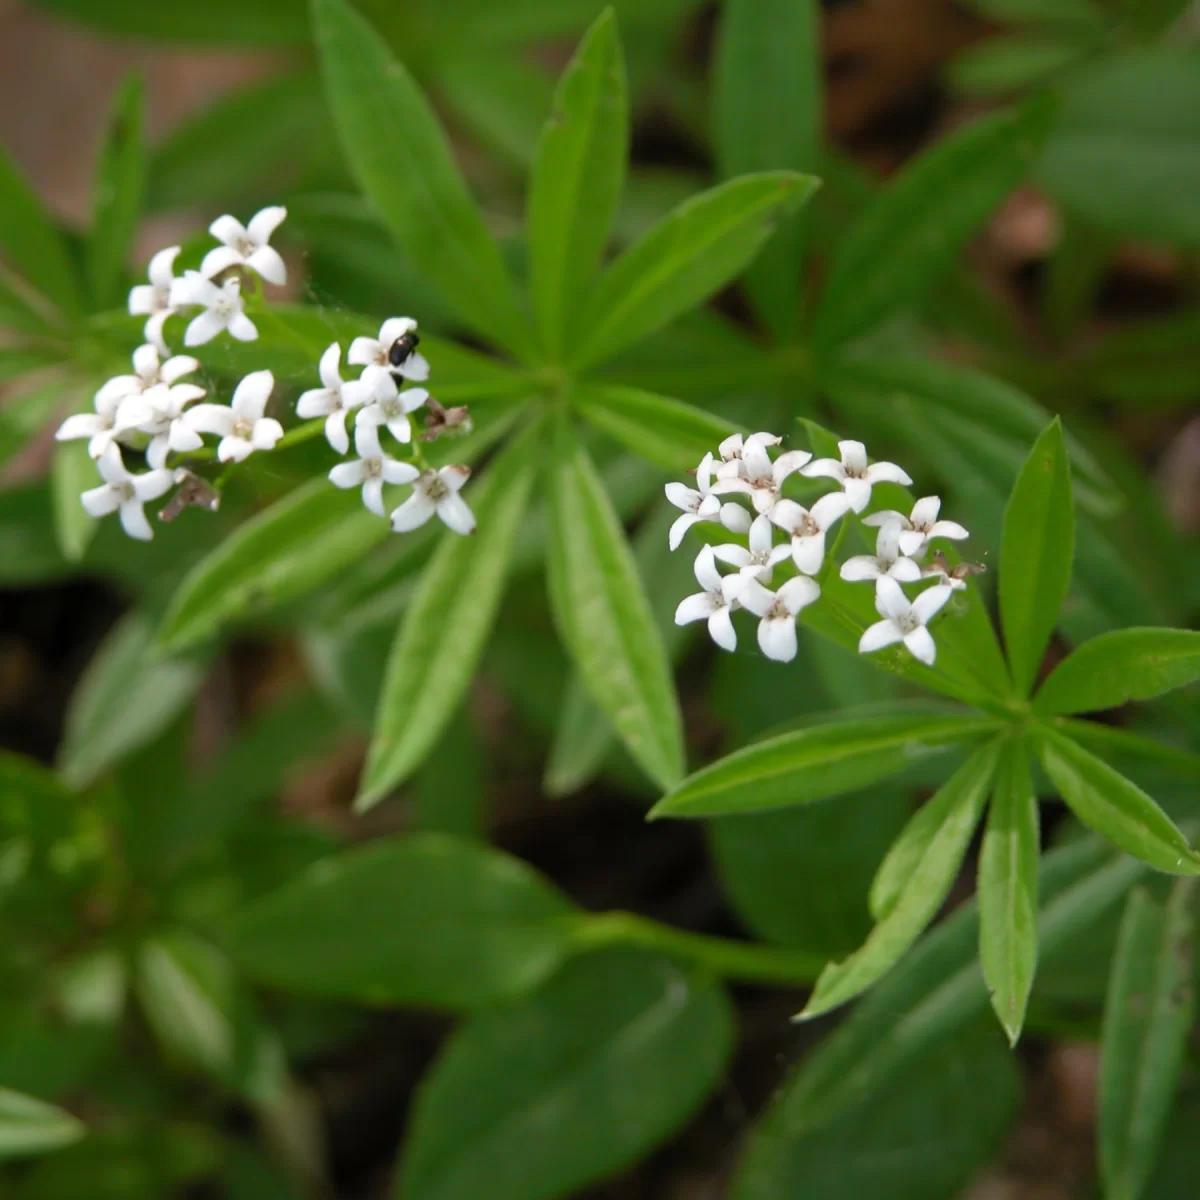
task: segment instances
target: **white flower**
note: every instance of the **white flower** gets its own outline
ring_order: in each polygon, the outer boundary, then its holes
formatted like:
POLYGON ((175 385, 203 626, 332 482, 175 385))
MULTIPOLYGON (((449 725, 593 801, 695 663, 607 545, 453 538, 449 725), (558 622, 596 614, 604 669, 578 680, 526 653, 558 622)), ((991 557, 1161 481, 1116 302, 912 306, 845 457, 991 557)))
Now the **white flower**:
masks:
POLYGON ((779 445, 783 439, 768 432, 757 432, 744 439, 740 433, 735 433, 722 440, 718 447, 722 465, 716 470, 719 477, 736 477, 745 474, 741 466, 745 445, 757 445, 763 448, 779 445))
MULTIPOLYGON (((922 573, 920 566, 911 558, 901 556, 899 548, 901 526, 896 520, 885 522, 877 534, 875 555, 854 556, 846 560, 841 567, 840 575, 843 580, 854 582, 878 580, 887 577, 902 583, 914 582, 920 578, 922 573)), ((874 524, 872 518, 868 517, 865 523, 874 524)))
POLYGON ((712 492, 713 457, 710 453, 705 455, 696 472, 698 490, 675 481, 665 484, 665 494, 670 503, 683 511, 683 515, 675 520, 669 532, 669 548, 672 552, 679 547, 686 532, 691 526, 701 521, 718 521, 732 532, 745 533, 751 526, 751 516, 742 506, 731 502, 723 504, 712 492))
POLYGON ((287 277, 285 264, 278 252, 268 244, 272 233, 286 217, 288 211, 280 205, 261 209, 245 227, 231 215, 224 215, 213 221, 208 231, 224 244, 208 252, 200 265, 200 274, 209 279, 232 266, 242 266, 254 271, 268 282, 278 285, 286 285, 287 277))
POLYGON ((422 406, 429 398, 428 390, 421 388, 412 388, 401 391, 393 388, 390 395, 379 396, 360 411, 356 419, 356 425, 368 424, 377 427, 384 424, 400 443, 409 443, 412 439, 412 427, 408 414, 422 406))
POLYGON ((258 337, 257 329, 245 313, 239 280, 235 277, 229 278, 220 287, 198 272, 189 271, 180 279, 176 280, 171 290, 171 301, 174 306, 201 305, 206 310, 194 318, 187 327, 184 340, 187 346, 203 345, 225 330, 239 341, 252 341, 258 337))
POLYGON ((194 357, 182 355, 171 357, 160 364, 159 350, 154 344, 144 344, 136 349, 131 357, 135 374, 117 376, 107 381, 96 394, 96 406, 111 401, 119 402, 130 396, 139 395, 162 384, 173 385, 181 378, 198 370, 200 364, 194 357))
POLYGON ((377 339, 359 336, 352 341, 347 357, 347 363, 377 368, 373 371, 363 371, 363 381, 369 380, 372 386, 387 386, 380 379, 381 372, 391 378, 392 372, 415 382, 422 382, 429 378, 429 365, 425 357, 413 349, 399 366, 393 363, 390 356, 395 343, 406 335, 413 334, 418 325, 414 319, 406 317, 395 317, 384 321, 377 339))
POLYGON ((113 396, 101 400, 102 389, 96 395, 94 402, 95 412, 77 414, 67 417, 56 432, 56 439, 60 441, 73 440, 85 437, 89 439, 88 453, 94 459, 100 457, 112 442, 115 435, 115 423, 120 400, 113 396))
POLYGON ((412 495, 391 514, 392 527, 395 532, 405 532, 420 527, 435 514, 453 531, 466 535, 474 532, 476 523, 474 515, 458 493, 470 476, 470 468, 464 465, 445 466, 437 471, 430 469, 423 472, 414 484, 412 495))
POLYGON ((118 435, 132 431, 145 433, 152 436, 146 450, 147 463, 154 469, 163 469, 169 451, 185 452, 198 449, 203 445, 201 437, 182 420, 186 406, 205 395, 205 388, 190 384, 177 384, 171 386, 164 382, 137 394, 127 396, 120 402, 113 431, 118 435))
POLYGON ((707 620, 709 633, 715 643, 724 650, 732 651, 736 649, 737 640, 730 613, 738 606, 732 594, 740 580, 736 576, 722 577, 718 571, 712 546, 704 546, 695 559, 694 570, 697 581, 703 590, 682 600, 676 609, 675 624, 682 625, 702 619, 707 620))
POLYGON ((330 445, 340 454, 345 455, 349 449, 349 436, 345 426, 348 412, 363 405, 369 397, 368 387, 360 381, 342 381, 339 368, 342 347, 337 342, 329 346, 322 355, 318 369, 324 387, 306 391, 297 399, 296 414, 306 420, 322 416, 326 416, 325 435, 330 445))
POLYGON ((131 315, 147 315, 147 320, 144 329, 144 337, 164 354, 170 353, 163 340, 163 328, 165 321, 177 310, 172 306, 171 296, 172 286, 175 281, 173 270, 174 261, 180 252, 180 246, 172 246, 158 252, 151 259, 148 265, 149 284, 136 286, 131 289, 128 299, 128 310, 131 315))
POLYGON ((216 434, 222 438, 216 455, 220 461, 242 461, 255 451, 272 449, 284 433, 279 421, 264 416, 265 407, 274 386, 274 377, 268 369, 247 374, 235 389, 230 406, 211 404, 200 405, 184 414, 183 420, 194 432, 216 434))
POLYGON ((410 483, 418 479, 420 472, 412 464, 395 460, 384 453, 380 445, 377 426, 359 421, 355 431, 355 445, 359 458, 355 461, 337 464, 329 473, 329 478, 334 485, 344 489, 361 486, 363 503, 367 509, 381 517, 385 515, 382 498, 383 483, 399 484, 410 483))
POLYGON ((808 477, 829 477, 839 482, 855 512, 862 512, 869 502, 873 485, 882 482, 893 482, 907 486, 913 481, 898 465, 888 462, 878 462, 868 466, 865 446, 862 442, 848 440, 838 442, 842 460, 822 459, 809 463, 801 472, 808 477))
POLYGON ((119 510, 122 527, 129 536, 146 541, 151 540, 153 534, 143 510, 144 504, 161 496, 174 485, 174 473, 166 470, 154 470, 138 475, 132 474, 125 469, 118 446, 110 442, 96 463, 105 483, 98 487, 84 492, 81 497, 82 505, 91 516, 98 518, 119 510))
POLYGON ((791 553, 797 568, 807 575, 815 575, 824 563, 827 531, 850 509, 850 499, 845 494, 836 492, 819 498, 809 510, 792 500, 784 499, 777 502, 770 515, 771 521, 791 536, 791 553))
POLYGON ((883 525, 894 523, 900 527, 899 548, 903 554, 911 557, 921 555, 934 538, 961 540, 969 537, 969 532, 961 525, 955 522, 938 520, 941 502, 938 496, 928 496, 916 501, 909 517, 890 509, 864 517, 864 523, 870 525, 883 525))
POLYGON ((716 559, 738 568, 740 575, 753 577, 764 583, 769 582, 775 565, 789 557, 791 551, 787 545, 775 545, 771 519, 764 514, 755 518, 749 528, 749 549, 733 542, 712 547, 716 559))
POLYGON ((802 575, 787 581, 776 591, 769 590, 755 579, 741 576, 738 584, 730 589, 732 598, 742 606, 761 618, 758 627, 758 644, 766 657, 783 662, 791 661, 797 653, 796 616, 802 609, 819 599, 821 592, 819 585, 810 577, 802 575))
POLYGON ((951 586, 937 585, 921 593, 911 603, 895 580, 886 576, 878 579, 875 603, 882 620, 868 627, 860 638, 859 653, 868 653, 902 641, 913 656, 926 665, 933 665, 936 655, 935 643, 926 626, 952 595, 951 586))
POLYGON ((781 440, 768 434, 756 434, 745 440, 739 459, 732 459, 719 468, 713 490, 717 495, 734 492, 748 494, 757 513, 769 513, 778 500, 781 487, 786 479, 811 459, 811 454, 806 451, 790 451, 783 454, 772 463, 766 447, 781 440))

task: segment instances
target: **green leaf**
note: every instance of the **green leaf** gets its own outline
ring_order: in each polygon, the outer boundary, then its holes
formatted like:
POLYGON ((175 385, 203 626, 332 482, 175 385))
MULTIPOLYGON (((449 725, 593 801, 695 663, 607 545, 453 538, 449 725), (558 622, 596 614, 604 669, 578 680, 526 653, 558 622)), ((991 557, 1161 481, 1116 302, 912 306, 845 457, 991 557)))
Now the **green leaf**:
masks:
POLYGON ((1040 688, 1034 700, 1034 711, 1043 716, 1099 711, 1118 707, 1129 702, 1150 699, 1200 679, 1200 633, 1183 629, 1136 628, 1112 631, 1085 642, 1059 663, 1040 688))
POLYGON ((549 466, 550 524, 547 579, 557 627, 593 699, 600 706, 635 759, 658 785, 669 788, 682 777, 684 760, 681 719, 669 664, 625 534, 588 453, 563 423, 549 466))
POLYGON ((1181 875, 1200 874, 1200 857, 1189 846, 1187 840, 1170 819, 1145 792, 1074 741, 1047 726, 1038 726, 1037 731, 1037 749, 1043 766, 1064 800, 1080 820, 1129 854, 1162 871, 1181 875))
POLYGON ((1104 28, 1108 16, 1090 0, 965 0, 966 6, 995 21, 1054 26, 1084 34, 1104 28))
POLYGON ((68 562, 79 563, 97 530, 97 523, 82 506, 81 496, 84 491, 97 486, 101 483, 95 464, 89 456, 86 441, 78 440, 58 444, 54 450, 51 472, 51 485, 57 540, 63 556, 68 562))
POLYGON ((112 629, 83 674, 68 708, 58 765, 65 779, 74 787, 83 787, 131 752, 148 743, 170 724, 195 695, 204 676, 202 663, 160 657, 153 651, 153 625, 142 612, 130 612, 112 629))
POLYGON ((325 477, 311 480, 247 521, 190 572, 174 596, 157 636, 162 649, 176 653, 213 639, 232 624, 257 618, 288 601, 297 599, 347 568, 390 534, 388 522, 363 509, 358 491, 335 489, 325 477))
POLYGON ((92 301, 96 308, 119 307, 125 299, 126 272, 132 241, 141 212, 146 178, 146 152, 144 140, 144 87, 142 77, 135 73, 127 79, 119 92, 101 151, 94 184, 92 228, 87 247, 87 265, 92 301))
POLYGON ((570 902, 524 864, 497 851, 434 833, 385 839, 319 863, 239 915, 232 932, 231 949, 248 973, 264 982, 290 990, 377 1005, 404 1004, 461 1010, 479 1007, 530 991, 550 975, 571 950, 573 911, 570 902))
POLYGON ((1156 1164, 1187 1052, 1195 1010, 1193 881, 1179 880, 1165 905, 1158 904, 1144 888, 1131 892, 1120 929, 1105 1007, 1101 1060, 1098 1154, 1105 1195, 1113 1200, 1135 1200, 1144 1194, 1156 1164))
POLYGON ((604 248, 622 192, 628 154, 629 118, 623 57, 612 9, 606 9, 595 21, 562 76, 555 95, 553 111, 542 132, 532 170, 526 216, 533 307, 551 354, 560 352, 568 319, 591 281, 604 248))
POLYGON ((1080 386, 1100 397, 1141 407, 1151 404, 1190 404, 1194 398, 1195 379, 1200 372, 1200 310, 1194 307, 1162 316, 1123 323, 1082 353, 1076 371, 1080 386))
MULTIPOLYGON (((732 0, 723 6, 715 58, 713 132, 718 169, 724 179, 759 170, 786 169, 816 171, 819 161, 822 77, 818 37, 818 6, 814 0, 732 0)), ((747 271, 746 288, 778 340, 789 340, 799 317, 800 277, 805 239, 799 215, 784 220, 766 251, 747 271)))
POLYGON ((239 0, 207 0, 203 7, 160 3, 155 0, 107 0, 99 6, 89 0, 33 0, 40 8, 94 27, 105 34, 140 40, 176 42, 214 46, 298 44, 308 42, 309 34, 305 0, 256 0, 249 4, 239 0))
POLYGON ((317 44, 330 103, 343 147, 359 182, 391 230, 399 245, 474 329, 496 345, 527 359, 533 350, 530 327, 501 255, 464 183, 447 140, 428 101, 403 64, 394 58, 385 42, 345 0, 313 0, 313 15, 317 44))
POLYGON ((666 216, 618 258, 598 280, 576 323, 570 364, 577 370, 605 361, 659 329, 675 317, 693 308, 740 273, 754 258, 783 218, 796 210, 819 185, 817 179, 785 170, 740 177, 692 197, 666 216))
POLYGON ((429 753, 458 708, 473 677, 502 597, 513 547, 525 514, 538 461, 543 430, 540 423, 512 442, 490 467, 483 488, 468 497, 478 522, 476 534, 466 538, 447 534, 422 574, 392 648, 377 709, 374 733, 356 803, 359 812, 371 807, 411 775, 429 753))
POLYGON ((648 461, 676 473, 693 470, 706 453, 715 452, 719 443, 737 429, 733 424, 704 410, 674 399, 633 388, 617 386, 586 385, 572 393, 571 403, 589 422, 648 461))
POLYGON ((982 118, 936 143, 879 191, 836 248, 812 334, 817 344, 829 348, 867 332, 895 311, 916 303, 951 265, 958 252, 1022 178, 1033 159, 1050 119, 1046 105, 1038 103, 1016 112, 1004 112, 982 118))
POLYGON ((1017 92, 1046 82, 1077 62, 1086 52, 1086 48, 1069 40, 1056 40, 1048 37, 1017 33, 1011 35, 994 37, 971 46, 956 56, 949 65, 948 80, 955 91, 968 96, 991 96, 1017 92))
MULTIPOLYGON (((1056 718, 1050 724, 1077 742, 1108 760, 1115 758, 1120 764, 1126 761, 1164 768, 1178 777, 1200 781, 1200 755, 1171 744, 1143 736, 1132 731, 1091 721, 1056 718)), ((1136 768, 1131 764, 1130 772, 1136 768)))
POLYGON ((658 956, 616 948, 578 958, 523 1003, 475 1017, 452 1037, 423 1083, 403 1154, 397 1194, 436 1200, 553 1200, 631 1164, 687 1120, 720 1078, 733 1045, 733 1021, 728 1002, 719 986, 658 956))
POLYGON ((69 258, 65 243, 30 185, 0 146, 0 258, 6 260, 32 285, 68 316, 76 315, 81 309, 79 282, 69 258))
POLYGON ((45 424, 58 407, 62 397, 62 382, 56 381, 7 400, 0 410, 0 468, 20 452, 45 424))
POLYGON ((980 959, 993 1007, 1012 1045, 1016 1044, 1020 1034, 1037 964, 1037 901, 1040 842, 1037 796, 1033 788, 1027 747, 1022 739, 1014 738, 1008 742, 1001 754, 979 862, 978 901, 980 916, 980 959))
POLYGON ((1104 57, 1089 69, 1075 73, 1062 91, 1061 104, 1036 172, 1040 183, 1065 205, 1099 228, 1125 236, 1151 239, 1195 248, 1200 245, 1200 214, 1188 199, 1200 190, 1200 56, 1192 45, 1162 45, 1104 57))
POLYGON ((1074 515, 1072 494, 1061 425, 1056 418, 1038 438, 1016 481, 1005 509, 1000 563, 999 610, 1012 677, 1020 695, 1027 696, 1033 688, 1044 650, 1056 625, 1070 581, 1074 548, 1074 515))
POLYGON ((6 1088, 0 1088, 0 1160, 29 1156, 52 1152, 79 1140, 87 1133, 84 1125, 62 1109, 6 1088))
POLYGON ((450 723, 424 764, 415 781, 415 826, 421 831, 442 833, 465 839, 486 840, 490 818, 490 765, 467 705, 450 723))
POLYGON ((911 871, 903 889, 860 949, 843 961, 825 967, 800 1017, 810 1018, 833 1009, 866 990, 881 977, 909 950, 943 903, 954 882, 982 814, 998 759, 1001 742, 997 740, 977 750, 914 818, 900 840, 905 844, 921 839, 920 852, 911 856, 911 871), (936 828, 928 829, 922 815, 930 809, 940 818, 936 828))
POLYGON ((814 802, 847 792, 899 773, 920 757, 944 753, 964 741, 987 734, 997 727, 992 720, 965 712, 915 713, 905 703, 895 715, 836 720, 787 733, 745 747, 690 775, 651 810, 650 816, 704 817, 758 811, 814 802))

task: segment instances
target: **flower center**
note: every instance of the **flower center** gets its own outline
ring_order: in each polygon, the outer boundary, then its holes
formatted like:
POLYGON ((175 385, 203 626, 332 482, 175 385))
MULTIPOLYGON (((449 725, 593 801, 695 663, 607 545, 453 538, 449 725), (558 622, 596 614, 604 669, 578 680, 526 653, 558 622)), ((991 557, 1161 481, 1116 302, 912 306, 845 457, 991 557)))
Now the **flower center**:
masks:
POLYGON ((238 306, 238 300, 223 292, 215 301, 212 306, 212 311, 220 316, 226 317, 232 315, 238 306))
POLYGON ((381 410, 389 420, 404 415, 403 406, 398 397, 388 397, 380 402, 381 410))
POLYGON ((243 257, 248 257, 256 251, 257 247, 253 241, 247 238, 238 238, 236 248, 243 257))
POLYGON ((362 460, 365 474, 368 479, 375 479, 382 477, 382 470, 383 466, 382 459, 378 458, 370 458, 362 460))
POLYGON ((814 536, 820 532, 819 527, 811 515, 806 513, 800 521, 793 535, 801 538, 814 536))
POLYGON ((913 614, 909 613, 895 618, 895 623, 900 630, 906 635, 912 632, 919 627, 920 623, 913 614))
POLYGON ((791 614, 783 603, 783 602, 777 599, 766 615, 766 619, 790 619, 791 614))
POLYGON ((245 419, 236 419, 233 425, 231 435, 244 440, 250 440, 253 433, 253 422, 245 419))
POLYGON ((123 482, 115 485, 121 501, 123 503, 133 500, 136 494, 132 483, 128 482, 123 482))
POLYGON ((425 488, 426 493, 430 501, 437 503, 446 497, 449 493, 449 489, 439 476, 435 473, 425 488))

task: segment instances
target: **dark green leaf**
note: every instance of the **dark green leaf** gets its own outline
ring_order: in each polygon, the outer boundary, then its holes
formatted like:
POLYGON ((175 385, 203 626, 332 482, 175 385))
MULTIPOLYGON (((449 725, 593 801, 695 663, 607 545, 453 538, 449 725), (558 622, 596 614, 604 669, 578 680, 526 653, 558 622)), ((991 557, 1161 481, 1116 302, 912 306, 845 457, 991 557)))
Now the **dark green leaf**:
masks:
POLYGON ((307 43, 309 36, 306 0, 254 0, 253 4, 238 0, 209 0, 201 7, 162 3, 157 0, 107 0, 100 6, 89 0, 35 0, 36 4, 49 11, 93 26, 103 33, 124 38, 222 46, 233 44, 256 45, 307 43))
POLYGON ((619 948, 588 955, 572 963, 523 1003, 476 1017, 452 1038, 423 1084, 402 1162, 397 1194, 437 1200, 547 1200, 570 1193, 633 1162, 687 1119, 722 1075, 732 1044, 732 1020, 727 1000, 718 986, 657 956, 619 948))
POLYGON ((995 21, 1040 24, 1059 27, 1083 33, 1103 28, 1107 15, 1090 0, 965 0, 966 6, 995 21))
POLYGON ((965 95, 986 96, 1015 93, 1050 80, 1079 60, 1086 49, 1068 40, 1056 40, 1043 36, 1016 33, 989 39, 969 47, 951 61, 948 72, 949 82, 956 91, 965 95))
POLYGON ((420 831, 442 833, 465 839, 485 840, 490 818, 490 764, 468 710, 465 706, 451 722, 423 766, 415 781, 416 826, 420 831))
POLYGON ((82 1138, 86 1131, 84 1126, 67 1112, 44 1102, 5 1088, 0 1088, 0 1160, 42 1154, 57 1150, 82 1138))
POLYGON ((1133 321, 1116 328, 1083 353, 1076 369, 1081 386, 1101 397, 1140 406, 1151 404, 1192 403, 1195 397, 1195 382, 1200 370, 1200 310, 1193 308, 1160 317, 1133 321))

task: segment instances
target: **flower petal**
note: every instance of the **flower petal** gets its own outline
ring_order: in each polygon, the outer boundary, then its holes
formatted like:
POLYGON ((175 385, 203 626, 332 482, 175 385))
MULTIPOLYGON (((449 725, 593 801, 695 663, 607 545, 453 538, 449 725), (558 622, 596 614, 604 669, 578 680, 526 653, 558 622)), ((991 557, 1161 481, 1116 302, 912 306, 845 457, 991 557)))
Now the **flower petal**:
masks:
POLYGON ((254 423, 251 440, 256 450, 271 450, 283 436, 284 432, 280 423, 272 418, 264 418, 254 423))
POLYGON ((740 505, 733 502, 728 502, 721 505, 719 514, 721 524, 731 532, 742 534, 748 532, 753 519, 749 511, 740 505))
POLYGON ((90 438, 100 431, 110 427, 104 417, 93 413, 83 413, 69 416, 63 422, 55 434, 56 440, 63 441, 85 438, 90 438))
POLYGON ((125 467, 119 447, 113 443, 106 447, 104 452, 98 459, 96 464, 101 477, 109 484, 122 484, 130 481, 130 474, 125 467))
POLYGON ((470 478, 471 468, 463 464, 452 464, 441 468, 438 472, 440 479, 451 491, 456 492, 460 490, 470 478))
POLYGON ((896 510, 881 510, 875 513, 862 517, 863 524, 875 527, 884 527, 893 523, 902 528, 909 528, 911 524, 908 517, 896 510))
POLYGON ((934 664, 936 656, 936 646, 930 632, 923 626, 919 626, 903 636, 903 641, 905 646, 916 659, 929 666, 934 664))
POLYGON ((932 619, 950 599, 954 590, 945 584, 939 584, 919 594, 912 603, 912 613, 922 626, 927 625, 932 619))
POLYGON ((153 537, 153 533, 143 510, 142 503, 137 500, 128 500, 121 503, 119 507, 119 516, 122 527, 127 535, 141 541, 150 541, 153 537))
POLYGON ((340 373, 341 349, 340 343, 334 342, 328 346, 322 354, 318 364, 318 374, 325 388, 334 393, 339 392, 342 385, 340 373))
POLYGON ((430 377, 430 365, 425 357, 418 352, 413 352, 397 370, 401 376, 414 382, 424 382, 430 377))
POLYGON ((162 365, 159 371, 159 378, 168 385, 175 385, 180 378, 198 371, 200 364, 196 358, 186 355, 177 355, 167 359, 162 365))
POLYGON ((888 576, 881 576, 877 582, 875 602, 877 610, 883 618, 897 620, 908 616, 911 610, 910 602, 898 583, 888 576))
POLYGON ((239 265, 243 262, 243 256, 239 250, 227 245, 223 245, 210 250, 202 259, 199 270, 205 278, 211 279, 231 267, 239 265))
POLYGON ((364 506, 370 511, 382 517, 386 515, 383 505, 382 497, 383 479, 379 477, 374 477, 365 480, 362 486, 362 498, 364 506))
POLYGON ((953 540, 963 540, 970 536, 969 531, 959 523, 946 520, 935 522, 930 529, 928 536, 930 540, 937 538, 945 538, 953 540))
POLYGON ((771 510, 769 521, 777 526, 787 534, 792 535, 805 526, 806 519, 809 515, 808 510, 798 503, 790 499, 785 498, 778 501, 771 510))
POLYGON ((910 524, 915 528, 926 530, 937 520, 941 504, 940 496, 928 496, 918 499, 914 504, 909 519, 910 524))
POLYGON ((885 619, 870 625, 861 635, 858 648, 859 653, 870 653, 901 641, 903 636, 898 626, 892 621, 885 619))
POLYGON ((353 339, 348 351, 346 360, 348 364, 357 365, 367 365, 373 363, 381 355, 381 347, 379 341, 370 337, 360 336, 353 339))
POLYGON ((136 496, 139 502, 144 503, 148 501, 158 499, 174 486, 174 472, 159 468, 133 477, 132 484, 136 496))
POLYGON ((284 286, 287 281, 287 272, 285 263, 282 257, 274 247, 264 245, 255 250, 246 260, 246 266, 255 271, 266 281, 277 286, 284 286))
POLYGON ((119 403, 128 396, 139 393, 142 389, 141 379, 133 375, 120 375, 107 380, 95 393, 93 404, 96 411, 101 413, 114 410, 119 403))
POLYGON ((406 484, 414 482, 420 475, 419 469, 410 463, 397 461, 389 458, 384 458, 382 468, 382 474, 385 481, 391 484, 406 484))
POLYGON ((377 459, 382 458, 383 454, 378 435, 378 423, 374 418, 376 414, 369 409, 360 411, 355 428, 355 449, 361 459, 377 459))
POLYGON ((241 222, 229 214, 225 214, 215 219, 210 225, 208 230, 211 235, 227 245, 232 245, 239 241, 248 240, 248 232, 241 222))
POLYGON ((476 526, 475 516, 459 494, 452 492, 437 503, 437 514, 449 529, 464 536, 474 533, 476 526))
POLYGON ((800 472, 803 476, 810 478, 830 478, 840 481, 844 480, 846 475, 845 469, 841 463, 835 460, 826 458, 813 461, 805 465, 800 472))
POLYGON ((908 486, 913 482, 911 478, 899 465, 889 462, 883 461, 872 464, 865 472, 865 478, 868 483, 875 484, 882 482, 888 482, 908 486))
POLYGON ((224 437, 231 433, 235 419, 234 413, 229 407, 210 403, 199 405, 187 411, 181 419, 192 429, 197 432, 214 434, 224 437))
POLYGON ((189 324, 185 332, 184 344, 189 347, 207 344, 221 333, 226 327, 226 322, 222 317, 210 310, 206 310, 194 318, 189 324))
POLYGON ((156 288, 151 285, 137 285, 131 288, 128 298, 128 312, 132 315, 147 315, 153 313, 156 309, 156 288))
POLYGON ((222 462, 242 462, 253 453, 255 448, 252 442, 244 438, 233 436, 227 436, 218 444, 217 453, 218 460, 222 462))
POLYGON ((852 509, 856 512, 860 512, 869 504, 871 495, 871 484, 865 480, 851 477, 847 477, 842 484, 846 496, 852 509))
POLYGON ((758 643, 765 656, 775 661, 788 662, 795 658, 797 651, 797 637, 794 619, 790 616, 783 617, 769 617, 759 622, 757 634, 758 643))
POLYGON ((329 414, 325 422, 324 431, 327 441, 331 447, 341 455, 347 454, 349 450, 349 437, 346 427, 346 412, 342 409, 337 409, 329 414))
POLYGON ((814 575, 820 570, 824 560, 826 539, 823 530, 811 535, 793 538, 791 544, 792 556, 798 570, 807 575, 814 575))
POLYGON ((166 321, 175 314, 175 309, 167 307, 155 312, 147 319, 143 331, 143 335, 147 341, 155 345, 163 355, 169 354, 169 349, 164 341, 163 331, 166 321))
POLYGON ((181 246, 171 246, 163 249, 154 254, 148 263, 147 274, 149 279, 154 286, 161 289, 169 288, 173 279, 174 263, 181 250, 181 246))
POLYGON ((742 576, 740 584, 732 595, 742 607, 761 617, 771 610, 776 600, 776 593, 762 585, 758 580, 748 576, 742 576))
POLYGON ((850 557, 840 566, 840 578, 846 581, 855 582, 877 580, 882 572, 875 556, 864 555, 850 557))
POLYGON ((108 515, 117 510, 120 505, 120 497, 118 492, 109 485, 105 484, 98 487, 84 491, 80 497, 82 505, 89 515, 95 518, 99 518, 108 515))
POLYGON ((780 487, 789 476, 798 471, 812 459, 812 454, 806 451, 798 450, 794 450, 783 453, 775 461, 772 468, 772 476, 776 487, 780 487))
POLYGON ((329 479, 335 486, 344 489, 360 486, 366 480, 366 466, 362 460, 336 464, 329 472, 329 479))
POLYGON ((231 409, 238 419, 254 422, 260 420, 263 416, 266 404, 274 387, 274 376, 270 370, 259 370, 246 375, 236 386, 231 402, 231 409))
POLYGON ((750 565, 752 561, 752 556, 749 550, 740 545, 732 543, 726 543, 711 547, 714 556, 717 560, 740 569, 750 565))
POLYGON ((689 512, 685 512, 675 520, 670 528, 668 538, 669 550, 674 551, 678 549, 688 529, 699 521, 699 517, 689 512))
POLYGON ((902 583, 914 582, 922 578, 922 571, 920 565, 911 558, 905 557, 897 557, 886 572, 890 577, 902 583))
POLYGON ((730 610, 728 606, 723 605, 711 614, 708 619, 708 629, 710 637, 721 648, 730 652, 736 651, 737 639, 730 610))
POLYGON ((400 414, 390 418, 387 422, 387 427, 395 439, 404 445, 412 441, 412 425, 407 415, 400 414))
POLYGON ((405 532, 413 530, 425 524, 435 512, 435 505, 425 492, 414 490, 413 494, 391 514, 392 529, 396 532, 405 532))
POLYGON ((787 611, 794 615, 820 598, 821 592, 820 586, 813 580, 804 576, 799 576, 785 582, 776 593, 777 600, 783 604, 787 611))
POLYGON ((813 505, 811 511, 812 518, 821 530, 828 531, 850 508, 850 499, 846 492, 833 492, 818 499, 813 505))
POLYGON ((750 552, 755 555, 765 555, 774 545, 773 521, 775 517, 774 511, 771 517, 764 515, 756 517, 750 526, 748 543, 750 552))
POLYGON ((269 206, 256 213, 249 221, 246 230, 249 237, 255 244, 260 246, 266 244, 287 215, 287 209, 283 206, 269 206))
POLYGON ((708 590, 685 597, 677 606, 674 618, 675 624, 680 626, 700 620, 707 620, 719 607, 716 599, 708 590))
POLYGON ((244 312, 239 310, 233 313, 229 318, 228 329, 232 337, 239 341, 246 342, 257 340, 258 336, 257 328, 251 320, 244 312))
MULTIPOLYGON (((305 421, 338 412, 341 408, 339 395, 327 388, 318 388, 305 391, 298 398, 296 404, 296 415, 305 421)), ((342 411, 343 420, 346 414, 342 411)))
POLYGON ((708 592, 714 592, 719 591, 721 584, 721 575, 716 565, 715 555, 712 547, 706 545, 698 553, 694 563, 694 574, 700 586, 708 592))
POLYGON ((841 463, 847 473, 852 474, 860 474, 866 471, 868 459, 865 446, 862 442, 853 440, 838 441, 838 446, 841 457, 841 463))
POLYGON ((416 320, 410 317, 393 317, 385 320, 381 325, 378 340, 385 352, 389 351, 394 342, 417 328, 418 324, 416 320))

